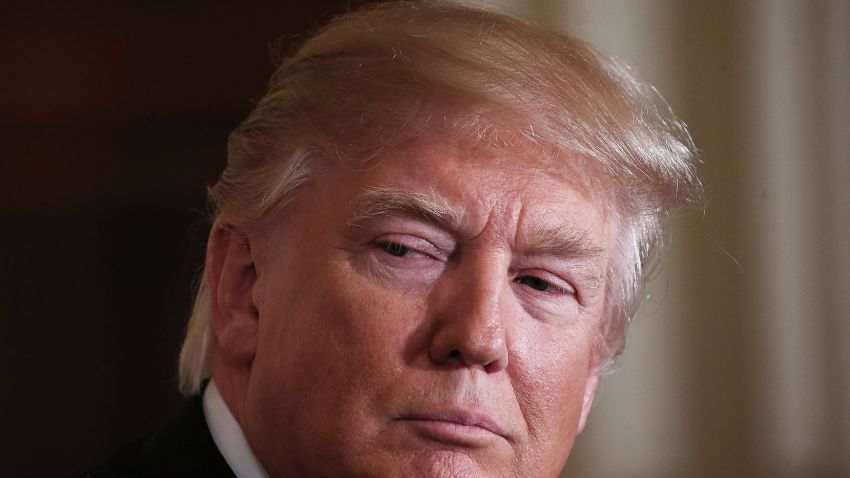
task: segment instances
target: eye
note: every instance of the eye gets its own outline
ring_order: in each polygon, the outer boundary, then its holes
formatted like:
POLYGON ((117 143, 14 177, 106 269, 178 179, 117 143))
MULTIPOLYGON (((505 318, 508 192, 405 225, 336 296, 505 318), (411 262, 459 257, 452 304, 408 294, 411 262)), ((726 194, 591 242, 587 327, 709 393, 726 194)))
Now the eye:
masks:
POLYGON ((382 235, 372 240, 370 248, 373 252, 372 256, 388 266, 398 268, 418 268, 429 267, 428 261, 446 262, 446 253, 425 238, 411 234, 391 233, 382 235))
POLYGON ((563 287, 555 284, 549 281, 533 275, 521 275, 513 279, 513 282, 518 284, 525 285, 533 289, 541 292, 550 293, 570 295, 574 295, 575 291, 571 286, 563 287))
POLYGON ((410 255, 411 249, 399 243, 385 240, 377 242, 377 245, 383 250, 389 254, 393 256, 400 257, 404 257, 410 255))

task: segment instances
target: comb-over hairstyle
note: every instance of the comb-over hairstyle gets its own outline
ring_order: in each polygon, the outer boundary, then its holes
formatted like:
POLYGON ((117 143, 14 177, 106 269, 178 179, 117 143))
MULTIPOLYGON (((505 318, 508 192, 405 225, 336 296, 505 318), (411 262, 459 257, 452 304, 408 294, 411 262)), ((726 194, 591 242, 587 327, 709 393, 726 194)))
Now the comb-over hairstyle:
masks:
MULTIPOLYGON (((246 228, 257 227, 286 208, 305 181, 311 180, 319 164, 363 165, 426 135, 470 147, 535 148, 556 167, 575 168, 591 180, 586 186, 605 200, 617 226, 616 242, 606 275, 605 316, 594 351, 601 370, 610 366, 623 349, 628 322, 639 306, 647 267, 662 239, 662 218, 684 207, 702 204, 702 189, 696 173, 694 147, 684 124, 677 119, 652 86, 642 81, 628 65, 584 42, 501 13, 436 2, 393 2, 373 5, 338 16, 309 39, 295 53, 281 61, 265 93, 244 122, 229 137, 227 166, 208 194, 214 217, 221 215, 246 228)), ((211 337, 209 292, 201 279, 180 359, 180 387, 186 395, 197 392, 203 379, 209 377, 208 348, 211 337)))

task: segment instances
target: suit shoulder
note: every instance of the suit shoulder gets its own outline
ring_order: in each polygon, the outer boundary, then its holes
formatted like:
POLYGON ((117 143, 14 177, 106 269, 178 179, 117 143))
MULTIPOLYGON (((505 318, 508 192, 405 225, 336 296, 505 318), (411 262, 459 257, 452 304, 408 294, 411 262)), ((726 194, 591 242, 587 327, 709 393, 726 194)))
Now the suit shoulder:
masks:
POLYGON ((131 478, 200 476, 231 478, 235 476, 213 442, 203 414, 200 397, 195 396, 186 400, 164 425, 153 435, 133 442, 109 458, 92 471, 79 475, 79 478, 131 478))

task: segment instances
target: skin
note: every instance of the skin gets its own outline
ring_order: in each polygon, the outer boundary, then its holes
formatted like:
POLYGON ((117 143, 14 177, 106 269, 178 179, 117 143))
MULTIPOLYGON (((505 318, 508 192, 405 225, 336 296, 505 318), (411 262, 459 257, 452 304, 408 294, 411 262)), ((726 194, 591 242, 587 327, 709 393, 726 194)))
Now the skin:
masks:
MULTIPOLYGON (((388 156, 364 172, 337 167, 320 171, 282 215, 260 231, 248 232, 220 216, 210 236, 207 265, 213 301, 212 375, 257 457, 270 476, 558 476, 589 411, 598 379, 591 346, 599 331, 604 299, 604 276, 614 229, 599 199, 585 193, 574 171, 554 170, 529 151, 479 150, 472 153, 450 146, 419 143, 388 156), (437 218, 404 207, 363 215, 363 195, 370 187, 412 197, 456 213, 451 219, 437 218)), ((380 205, 381 197, 371 197, 371 206, 380 205)))

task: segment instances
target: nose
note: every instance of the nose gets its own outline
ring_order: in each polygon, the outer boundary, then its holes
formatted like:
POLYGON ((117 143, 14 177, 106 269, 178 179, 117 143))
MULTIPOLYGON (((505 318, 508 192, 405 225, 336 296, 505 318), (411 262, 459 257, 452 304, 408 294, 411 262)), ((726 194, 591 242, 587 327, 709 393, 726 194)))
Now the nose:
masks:
POLYGON ((475 271, 465 271, 460 267, 442 284, 436 299, 438 303, 434 310, 435 324, 429 344, 429 356, 433 362, 442 366, 479 367, 488 373, 494 373, 505 369, 508 364, 508 350, 505 314, 510 308, 505 294, 510 291, 506 273, 499 273, 494 263, 488 267, 480 267, 475 271))

